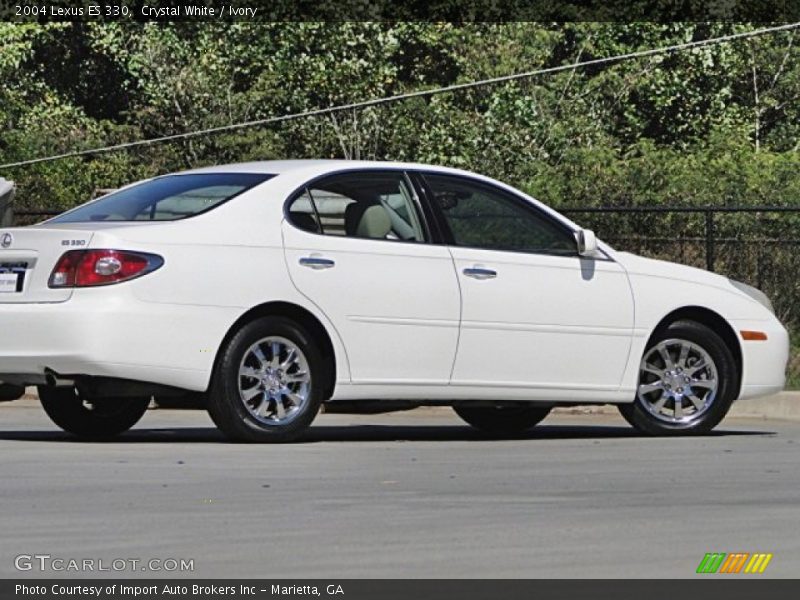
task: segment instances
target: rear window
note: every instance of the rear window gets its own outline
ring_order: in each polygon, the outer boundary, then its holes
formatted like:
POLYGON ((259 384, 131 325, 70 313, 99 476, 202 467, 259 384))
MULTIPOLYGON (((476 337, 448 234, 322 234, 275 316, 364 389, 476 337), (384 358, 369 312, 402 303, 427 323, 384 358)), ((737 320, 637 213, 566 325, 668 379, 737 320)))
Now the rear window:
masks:
POLYGON ((236 173, 208 173, 203 174, 169 175, 144 182, 106 196, 52 219, 52 223, 67 223, 101 221, 170 221, 190 217, 209 210, 275 176, 268 174, 236 173))

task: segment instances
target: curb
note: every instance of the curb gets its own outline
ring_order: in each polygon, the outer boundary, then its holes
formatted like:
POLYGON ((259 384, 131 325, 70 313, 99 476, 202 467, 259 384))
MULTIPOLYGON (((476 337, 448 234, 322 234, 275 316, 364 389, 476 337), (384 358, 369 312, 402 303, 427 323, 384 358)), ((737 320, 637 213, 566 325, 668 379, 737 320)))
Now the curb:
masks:
MULTIPOLYGON (((745 400, 735 402, 727 417, 740 418, 755 418, 800 421, 800 391, 785 391, 775 395, 762 398, 745 400)), ((613 405, 578 405, 574 407, 561 407, 553 409, 553 414, 576 415, 618 415, 617 408, 613 405)), ((29 388, 23 399, 28 400, 38 400, 35 388, 29 388)))
MULTIPOLYGON (((785 391, 778 394, 762 398, 744 400, 735 402, 727 416, 735 418, 751 418, 789 420, 800 420, 800 391, 785 391)), ((611 415, 619 413, 614 405, 586 406, 562 407, 554 409, 554 414, 566 414, 576 415, 590 414, 611 415)))
POLYGON ((734 403, 729 415, 735 417, 741 417, 788 420, 800 420, 800 391, 785 391, 772 396, 761 398, 744 400, 734 403))

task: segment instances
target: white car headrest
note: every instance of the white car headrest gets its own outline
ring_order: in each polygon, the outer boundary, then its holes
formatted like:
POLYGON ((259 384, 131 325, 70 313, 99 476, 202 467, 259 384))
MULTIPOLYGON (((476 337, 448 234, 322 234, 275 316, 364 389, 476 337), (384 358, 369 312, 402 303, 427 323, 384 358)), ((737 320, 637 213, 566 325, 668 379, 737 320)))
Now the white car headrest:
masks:
POLYGON ((356 231, 356 237, 379 239, 385 239, 387 234, 391 231, 392 226, 390 217, 384 207, 380 205, 373 205, 366 209, 360 219, 356 231))

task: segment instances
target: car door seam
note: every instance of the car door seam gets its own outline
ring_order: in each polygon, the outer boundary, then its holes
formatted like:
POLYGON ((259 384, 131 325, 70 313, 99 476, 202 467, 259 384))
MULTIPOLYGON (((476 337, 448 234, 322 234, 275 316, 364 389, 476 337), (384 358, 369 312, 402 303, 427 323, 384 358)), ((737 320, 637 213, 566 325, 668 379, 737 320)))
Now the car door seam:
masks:
POLYGON ((447 386, 452 384, 458 357, 461 341, 461 335, 463 324, 464 295, 458 271, 458 267, 450 245, 446 246, 446 247, 452 263, 454 275, 458 287, 459 299, 459 305, 458 328, 456 343, 453 358, 450 375, 447 386))
POLYGON ((345 346, 344 340, 330 316, 322 308, 300 289, 293 277, 289 263, 288 250, 284 235, 284 226, 288 223, 285 217, 281 220, 280 229, 283 248, 284 265, 286 269, 288 277, 297 293, 304 298, 319 311, 321 315, 324 315, 329 325, 335 333, 340 343, 344 357, 347 363, 348 381, 352 383, 352 376, 351 363, 346 345, 345 346))

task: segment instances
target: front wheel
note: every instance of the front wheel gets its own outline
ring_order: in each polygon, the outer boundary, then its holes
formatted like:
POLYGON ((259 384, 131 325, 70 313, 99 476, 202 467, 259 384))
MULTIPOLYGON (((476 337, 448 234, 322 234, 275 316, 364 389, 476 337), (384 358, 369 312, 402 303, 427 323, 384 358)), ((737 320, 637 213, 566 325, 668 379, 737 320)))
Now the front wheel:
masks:
POLYGON ((81 438, 93 440, 110 439, 126 431, 135 425, 145 413, 150 401, 150 397, 127 397, 87 399, 74 387, 54 387, 40 386, 38 390, 40 401, 46 413, 55 424, 64 430, 81 438))
POLYGON ((522 403, 517 406, 479 406, 459 405, 452 407, 457 415, 470 425, 483 432, 493 435, 512 435, 524 433, 542 421, 550 412, 550 407, 544 407, 522 403))
POLYGON ((640 364, 638 385, 635 402, 618 406, 623 417, 638 430, 653 435, 676 435, 705 433, 713 429, 725 416, 737 394, 738 380, 736 365, 730 350, 718 334, 706 326, 692 321, 678 321, 655 335, 645 352, 640 364))

